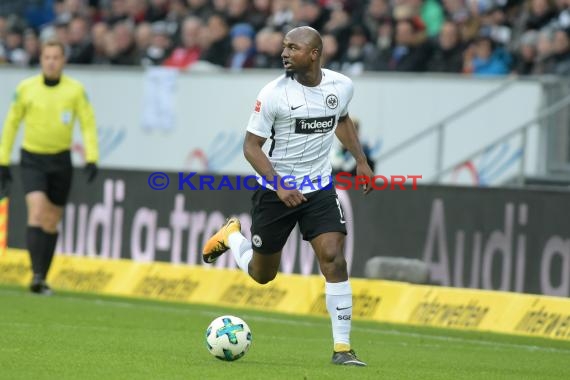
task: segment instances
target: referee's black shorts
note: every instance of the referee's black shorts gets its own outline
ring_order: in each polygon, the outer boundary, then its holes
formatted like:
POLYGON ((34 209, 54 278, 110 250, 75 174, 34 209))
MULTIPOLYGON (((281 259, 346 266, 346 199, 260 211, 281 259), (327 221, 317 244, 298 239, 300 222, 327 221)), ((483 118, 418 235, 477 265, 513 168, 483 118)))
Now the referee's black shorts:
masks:
POLYGON ((264 254, 272 254, 281 251, 297 222, 304 240, 310 241, 322 233, 333 232, 347 233, 344 216, 338 198, 335 187, 332 185, 305 195, 308 200, 295 208, 288 208, 278 197, 276 192, 261 186, 255 191, 252 197, 252 223, 251 227, 252 247, 255 251, 264 254))
POLYGON ((45 193, 50 201, 56 205, 63 207, 67 202, 71 188, 73 168, 71 158, 71 152, 68 150, 54 154, 41 154, 33 153, 21 148, 21 173, 24 192, 27 194, 33 191, 40 191, 45 193))

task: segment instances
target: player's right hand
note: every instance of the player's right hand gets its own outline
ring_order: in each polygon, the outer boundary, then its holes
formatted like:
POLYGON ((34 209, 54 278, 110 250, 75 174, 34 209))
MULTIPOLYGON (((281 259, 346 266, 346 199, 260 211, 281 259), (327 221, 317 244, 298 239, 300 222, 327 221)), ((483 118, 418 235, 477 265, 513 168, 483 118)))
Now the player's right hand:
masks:
POLYGON ((299 190, 295 189, 290 189, 278 188, 277 194, 280 199, 287 207, 292 208, 297 206, 304 202, 308 201, 303 194, 299 190))
POLYGON ((0 189, 2 193, 7 193, 8 189, 9 186, 12 181, 12 176, 11 171, 9 166, 4 165, 0 165, 0 189))

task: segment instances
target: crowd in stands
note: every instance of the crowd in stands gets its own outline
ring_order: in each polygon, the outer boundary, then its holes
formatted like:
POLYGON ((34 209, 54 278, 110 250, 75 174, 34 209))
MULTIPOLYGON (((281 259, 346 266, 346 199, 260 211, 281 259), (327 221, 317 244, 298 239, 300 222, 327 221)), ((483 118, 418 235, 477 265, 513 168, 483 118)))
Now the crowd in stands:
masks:
POLYGON ((250 68, 281 68, 282 38, 291 28, 308 24, 321 32, 324 41, 323 66, 354 76, 367 71, 462 73, 472 75, 508 75, 570 74, 570 0, 203 0, 1 0, 0 5, 0 65, 37 66, 41 39, 56 37, 66 44, 69 64, 88 64, 175 67, 186 70, 201 62, 235 71, 250 68))

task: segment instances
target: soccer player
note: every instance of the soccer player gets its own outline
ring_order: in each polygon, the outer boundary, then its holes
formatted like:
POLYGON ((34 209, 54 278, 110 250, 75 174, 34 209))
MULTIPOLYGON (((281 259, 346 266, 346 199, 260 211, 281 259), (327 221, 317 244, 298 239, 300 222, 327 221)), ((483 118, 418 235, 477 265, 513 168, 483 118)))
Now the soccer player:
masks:
POLYGON ((10 108, 4 123, 0 144, 0 188, 6 195, 12 177, 9 165, 12 148, 21 120, 25 122, 25 127, 21 152, 21 176, 27 208, 27 220, 26 243, 30 256, 32 271, 31 292, 43 295, 51 295, 52 291, 45 281, 53 258, 58 235, 57 226, 63 215, 63 208, 67 202, 72 180, 72 165, 70 149, 72 144, 73 126, 79 117, 86 153, 86 164, 85 169, 89 183, 97 176, 98 144, 94 112, 82 84, 62 73, 65 64, 64 45, 57 41, 47 41, 42 46, 40 60, 42 73, 24 80, 18 85, 10 108))
MULTIPOLYGON (((297 222, 304 239, 311 243, 326 281, 325 287, 326 305, 331 319, 334 346, 332 360, 334 364, 365 366, 351 348, 350 337, 352 310, 352 292, 343 251, 344 240, 347 232, 344 218, 332 180, 329 153, 335 134, 356 159, 358 175, 373 176, 348 113, 348 106, 353 94, 353 83, 348 77, 321 67, 322 41, 318 31, 309 27, 297 27, 284 37, 282 57, 286 73, 264 86, 260 92, 248 124, 244 144, 244 155, 258 174, 259 186, 252 198, 252 242, 248 241, 241 233, 240 220, 231 217, 222 228, 206 242, 203 252, 203 260, 210 264, 230 248, 238 266, 260 284, 266 284, 275 278, 279 268, 282 249, 297 222), (314 186, 310 186, 304 178, 310 178, 314 186)), ((367 194, 373 189, 366 185, 363 192, 367 194)))

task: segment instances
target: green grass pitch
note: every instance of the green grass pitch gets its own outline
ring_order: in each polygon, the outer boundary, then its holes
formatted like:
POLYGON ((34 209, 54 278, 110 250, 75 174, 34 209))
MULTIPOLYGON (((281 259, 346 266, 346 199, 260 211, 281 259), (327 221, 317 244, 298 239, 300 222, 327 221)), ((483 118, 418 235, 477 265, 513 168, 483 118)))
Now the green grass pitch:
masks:
POLYGON ((353 322, 352 343, 359 356, 368 363, 368 367, 341 367, 330 364, 332 346, 328 318, 306 317, 196 305, 128 299, 60 292, 52 297, 34 296, 22 288, 2 286, 0 290, 0 379, 264 379, 486 379, 568 379, 570 375, 570 343, 552 340, 390 325, 358 321, 353 322), (234 314, 244 319, 252 330, 253 344, 246 356, 236 362, 223 362, 210 355, 205 347, 205 331, 211 320, 222 314, 234 314))

